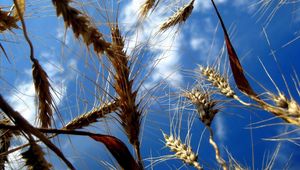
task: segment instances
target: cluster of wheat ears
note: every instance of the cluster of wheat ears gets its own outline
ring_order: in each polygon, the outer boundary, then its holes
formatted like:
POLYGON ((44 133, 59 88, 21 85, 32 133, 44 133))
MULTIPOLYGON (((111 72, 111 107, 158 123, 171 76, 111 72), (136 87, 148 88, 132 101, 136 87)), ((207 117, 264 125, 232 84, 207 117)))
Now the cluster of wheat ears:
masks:
MULTIPOLYGON (((1 118, 0 122, 1 136, 0 166, 2 170, 9 166, 8 155, 21 149, 21 155, 27 169, 50 169, 54 166, 46 159, 41 145, 44 145, 61 159, 69 169, 76 169, 60 148, 54 144, 52 140, 59 135, 73 135, 86 136, 103 144, 118 163, 117 167, 130 170, 147 168, 141 153, 141 144, 140 140, 143 118, 146 111, 142 99, 139 95, 142 85, 137 85, 135 74, 132 74, 134 67, 133 63, 140 57, 130 56, 125 48, 126 40, 117 22, 107 24, 110 32, 110 38, 106 37, 95 25, 86 13, 72 6, 74 0, 52 0, 53 6, 59 19, 63 19, 66 29, 71 29, 75 37, 83 42, 88 49, 92 46, 93 51, 99 60, 107 59, 106 67, 112 76, 111 85, 115 93, 106 92, 111 94, 111 101, 101 103, 100 105, 64 124, 62 128, 56 128, 53 116, 59 110, 56 106, 53 97, 53 88, 46 72, 34 52, 34 46, 26 28, 25 14, 26 4, 25 0, 14 0, 10 9, 6 11, 0 8, 0 34, 5 34, 16 29, 21 29, 29 46, 30 54, 29 58, 32 64, 32 76, 36 94, 38 111, 36 118, 39 126, 34 126, 25 119, 20 112, 14 109, 0 93, 0 100, 1 118), (116 114, 115 120, 123 129, 131 146, 128 146, 116 136, 101 134, 80 130, 102 120, 106 119, 111 112, 116 114), (11 148, 11 140, 22 136, 26 139, 27 143, 11 148), (134 157, 128 147, 134 147, 134 157)), ((228 75, 221 72, 219 65, 199 66, 198 71, 202 83, 196 85, 191 89, 187 89, 180 93, 181 97, 186 99, 197 110, 197 117, 209 131, 209 142, 215 151, 215 158, 221 169, 244 169, 237 163, 228 162, 221 156, 218 144, 214 141, 214 132, 211 126, 215 116, 220 112, 220 106, 223 101, 215 100, 215 95, 220 95, 229 100, 235 101, 241 105, 250 109, 258 109, 268 112, 281 119, 286 123, 295 126, 300 126, 300 107, 297 101, 291 97, 286 95, 279 90, 276 94, 266 90, 266 101, 262 95, 258 95, 248 82, 238 56, 232 44, 225 25, 214 1, 211 1, 223 30, 231 71, 235 84, 230 84, 228 75)), ((173 154, 172 158, 180 159, 184 164, 197 169, 204 169, 200 162, 201 158, 192 148, 189 140, 182 142, 180 135, 163 133, 161 138, 173 154)), ((160 32, 164 32, 170 28, 184 23, 192 13, 195 0, 190 0, 187 4, 181 7, 160 26, 160 32)), ((160 0, 145 0, 140 9, 140 19, 142 23, 160 4, 160 0)), ((4 47, 0 44, 2 54, 9 63, 10 58, 4 47)), ((262 9, 271 1, 263 1, 262 9)), ((295 79, 295 84, 299 87, 299 80, 295 79)))

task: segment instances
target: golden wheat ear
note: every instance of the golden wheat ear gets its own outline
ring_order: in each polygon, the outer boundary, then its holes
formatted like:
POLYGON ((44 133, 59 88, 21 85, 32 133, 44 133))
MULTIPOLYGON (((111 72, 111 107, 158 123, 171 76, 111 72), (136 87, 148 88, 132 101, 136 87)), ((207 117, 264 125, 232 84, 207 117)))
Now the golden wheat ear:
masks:
POLYGON ((51 164, 47 162, 47 161, 44 157, 44 152, 43 152, 41 147, 33 141, 30 141, 30 145, 27 151, 26 151, 21 154, 23 159, 25 160, 25 167, 26 165, 28 169, 33 170, 50 170, 52 166, 51 164))
POLYGON ((32 72, 35 89, 38 99, 38 114, 37 119, 40 124, 42 128, 47 128, 51 127, 53 116, 52 106, 54 106, 52 97, 50 89, 51 89, 51 86, 48 79, 48 75, 47 74, 39 63, 37 59, 34 59, 33 62, 32 68, 32 72))
POLYGON ((138 157, 139 165, 142 166, 142 158, 140 152, 140 144, 139 140, 141 121, 142 117, 142 113, 139 109, 139 106, 137 100, 137 96, 138 90, 133 90, 133 84, 135 79, 130 77, 130 70, 131 72, 130 63, 130 58, 126 54, 124 50, 124 40, 119 29, 118 24, 110 25, 112 42, 111 47, 107 52, 108 58, 113 66, 114 68, 114 88, 118 96, 119 109, 118 114, 122 126, 130 142, 134 147, 137 157, 138 157))
POLYGON ((140 17, 143 19, 147 17, 148 13, 152 10, 154 10, 155 6, 158 4, 159 0, 146 0, 140 8, 140 17))
POLYGON ((93 123, 97 122, 98 119, 103 118, 108 114, 116 111, 118 107, 118 101, 111 101, 113 102, 108 102, 104 103, 88 112, 81 115, 72 120, 64 126, 64 129, 79 129, 88 126, 93 123))
POLYGON ((176 138, 172 135, 168 136, 167 134, 163 133, 164 138, 166 147, 168 147, 171 151, 175 153, 175 157, 181 160, 188 165, 192 166, 197 169, 200 170, 202 170, 203 169, 198 162, 198 156, 197 154, 193 152, 191 147, 186 145, 185 143, 184 145, 180 139, 181 138, 176 138))
POLYGON ((164 31, 171 27, 182 23, 186 21, 191 14, 194 7, 194 1, 196 0, 191 0, 189 3, 182 7, 164 22, 160 27, 160 31, 164 31))

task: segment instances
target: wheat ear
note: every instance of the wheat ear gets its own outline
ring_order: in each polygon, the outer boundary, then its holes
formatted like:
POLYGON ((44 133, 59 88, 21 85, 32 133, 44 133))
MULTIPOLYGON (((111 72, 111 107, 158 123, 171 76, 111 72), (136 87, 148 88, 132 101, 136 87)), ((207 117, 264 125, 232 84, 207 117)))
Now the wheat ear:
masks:
POLYGON ((49 82, 47 73, 44 70, 39 63, 38 60, 34 59, 33 61, 32 70, 33 79, 36 93, 37 93, 38 99, 38 120, 41 126, 41 127, 46 128, 51 127, 51 123, 53 118, 53 114, 52 110, 53 102, 52 96, 50 91, 51 87, 50 83, 49 82))
POLYGON ((12 16, 9 15, 9 12, 3 11, 2 11, 0 7, 0 33, 4 32, 4 31, 13 29, 14 28, 20 28, 17 25, 17 23, 18 19, 16 17, 12 16))
POLYGON ((142 164, 142 160, 140 152, 140 146, 139 139, 141 119, 141 111, 139 111, 138 106, 136 102, 137 95, 137 91, 134 91, 133 88, 134 79, 130 79, 130 73, 131 69, 129 65, 130 62, 126 54, 123 49, 124 47, 124 41, 119 29, 118 24, 114 25, 111 25, 112 44, 110 49, 107 53, 109 59, 113 66, 115 71, 114 76, 115 81, 114 84, 114 88, 119 97, 119 116, 121 120, 121 124, 123 127, 129 139, 130 143, 134 146, 140 165, 142 164))
POLYGON ((113 112, 117 110, 118 106, 118 101, 114 101, 110 102, 107 102, 95 108, 90 111, 79 116, 72 120, 68 123, 65 125, 63 129, 79 129, 88 126, 93 123, 97 122, 97 119, 105 117, 108 114, 113 112))
POLYGON ((23 159, 25 160, 25 164, 29 170, 50 170, 52 166, 51 165, 51 164, 47 162, 48 161, 44 158, 44 154, 40 146, 35 143, 34 141, 30 141, 30 144, 29 149, 21 154, 23 159))
POLYGON ((145 18, 148 14, 151 9, 153 10, 154 7, 156 3, 156 0, 146 0, 140 8, 140 16, 143 18, 145 18))
POLYGON ((193 5, 195 0, 191 0, 190 2, 182 7, 175 13, 164 22, 160 27, 160 31, 162 31, 166 30, 171 27, 181 23, 185 22, 192 12, 192 11, 194 7, 193 5))
POLYGON ((207 81, 209 82, 220 91, 220 93, 229 98, 233 98, 235 99, 242 104, 246 106, 250 106, 251 104, 245 102, 240 99, 233 90, 230 85, 228 81, 228 78, 226 78, 220 74, 220 72, 211 67, 207 66, 207 67, 200 66, 200 70, 202 75, 205 76, 207 81))
POLYGON ((62 16, 64 20, 66 28, 67 27, 72 27, 72 29, 76 38, 77 38, 81 35, 85 44, 88 46, 93 43, 94 49, 97 53, 102 54, 110 45, 110 43, 106 42, 104 38, 102 33, 99 32, 97 28, 96 28, 85 14, 75 8, 74 8, 70 6, 70 2, 72 2, 72 0, 52 0, 53 3, 56 8, 57 17, 58 16, 62 16))
POLYGON ((181 142, 180 138, 176 138, 171 135, 169 137, 167 134, 163 133, 164 138, 166 147, 170 148, 171 151, 175 153, 175 157, 176 157, 181 160, 185 163, 196 168, 196 169, 201 170, 203 169, 198 162, 198 155, 193 152, 191 147, 186 145, 181 142))
POLYGON ((219 110, 214 108, 217 103, 216 102, 216 101, 211 100, 210 95, 208 92, 204 92, 198 89, 194 89, 190 91, 188 91, 183 93, 183 96, 190 100, 192 104, 193 104, 196 106, 200 119, 205 125, 210 126, 211 123, 214 117, 218 111, 219 110))

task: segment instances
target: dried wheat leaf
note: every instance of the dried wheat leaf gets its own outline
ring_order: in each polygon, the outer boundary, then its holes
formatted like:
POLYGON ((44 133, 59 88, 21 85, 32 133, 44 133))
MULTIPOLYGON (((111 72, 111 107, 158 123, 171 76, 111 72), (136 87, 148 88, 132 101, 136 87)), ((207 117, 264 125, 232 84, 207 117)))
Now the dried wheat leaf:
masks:
POLYGON ((232 71, 234 79, 238 88, 243 92, 250 96, 258 99, 258 97, 256 93, 253 90, 249 83, 244 74, 244 72, 237 55, 235 50, 231 42, 226 28, 222 18, 214 2, 214 0, 211 0, 212 3, 217 14, 223 30, 225 38, 227 50, 229 57, 230 64, 232 71))
POLYGON ((110 152, 114 157, 122 168, 125 170, 138 170, 142 169, 137 163, 132 156, 130 152, 126 146, 122 141, 115 137, 107 135, 92 135, 91 138, 99 142, 103 143, 110 152))

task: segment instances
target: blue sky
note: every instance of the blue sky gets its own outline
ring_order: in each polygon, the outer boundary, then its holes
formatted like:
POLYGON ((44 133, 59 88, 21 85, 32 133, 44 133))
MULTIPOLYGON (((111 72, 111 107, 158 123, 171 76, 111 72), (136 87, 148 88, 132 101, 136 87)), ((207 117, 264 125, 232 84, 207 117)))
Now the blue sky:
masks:
MULTIPOLYGON (((195 110, 179 95, 183 90, 192 88, 200 74, 196 72, 199 64, 203 65, 212 64, 216 59, 223 46, 223 33, 218 25, 218 21, 209 0, 196 0, 193 12, 187 21, 178 27, 174 27, 162 34, 157 34, 157 29, 162 22, 174 13, 177 8, 188 2, 167 0, 160 3, 157 9, 140 25, 136 26, 137 16, 137 11, 144 0, 120 1, 119 20, 120 27, 126 37, 127 53, 139 57, 135 69, 142 70, 136 81, 141 82, 146 75, 153 68, 153 64, 157 63, 151 73, 144 83, 140 95, 149 93, 143 100, 149 102, 143 122, 143 130, 141 135, 142 153, 146 166, 159 157, 172 154, 164 145, 161 130, 168 134, 170 130, 170 125, 173 115, 182 114, 182 124, 180 136, 184 140, 188 132, 189 118, 195 116, 195 110), (161 86, 150 91, 157 83, 161 86)), ((290 91, 294 99, 299 102, 299 94, 293 82, 294 72, 298 75, 300 70, 298 57, 300 41, 298 41, 300 24, 299 3, 286 4, 280 7, 269 23, 268 17, 276 7, 278 1, 273 1, 265 12, 259 10, 263 4, 247 0, 218 0, 216 1, 231 36, 233 44, 240 58, 251 84, 257 92, 264 93, 263 89, 255 82, 258 81, 271 91, 276 93, 276 89, 268 77, 259 61, 261 60, 281 91, 288 96, 288 91, 281 76, 285 76, 290 91), (263 33, 264 27, 271 43, 271 49, 263 33), (275 52, 278 62, 277 64, 271 54, 272 48, 275 52), (252 80, 249 76, 253 76, 257 80, 252 80)), ((101 89, 105 87, 110 87, 109 92, 114 95, 112 88, 102 76, 108 73, 93 53, 88 51, 82 41, 76 40, 70 30, 65 31, 62 19, 55 16, 54 8, 50 1, 33 0, 28 2, 25 18, 29 33, 35 48, 35 54, 50 77, 52 85, 56 92, 55 99, 60 113, 66 122, 104 101, 109 100, 109 96, 101 89)), ((255 169, 262 169, 279 143, 263 140, 282 133, 286 129, 285 125, 270 126, 249 130, 249 124, 273 117, 270 113, 254 110, 248 110, 234 102, 223 104, 221 112, 217 114, 212 125, 215 132, 215 138, 220 147, 222 156, 228 161, 227 149, 240 164, 255 169), (252 141, 254 147, 252 152, 252 141)), ((29 50, 20 30, 14 30, 0 35, 0 41, 10 57, 12 63, 8 63, 1 52, 0 73, 0 83, 1 93, 7 98, 11 105, 33 124, 35 119, 34 88, 31 77, 31 64, 29 60, 29 50)), ((59 143, 66 156, 71 160, 78 169, 108 169, 106 161, 114 167, 116 164, 103 145, 83 137, 61 137, 59 143)), ((191 130, 191 145, 194 150, 198 151, 200 164, 207 169, 217 169, 218 165, 214 157, 214 151, 208 142, 208 131, 204 132, 202 139, 200 140, 204 127, 196 117, 191 130)), ((289 169, 299 169, 300 162, 299 146, 291 142, 283 141, 274 165, 274 169, 282 169, 289 160, 289 169)), ((126 137, 112 115, 109 119, 102 121, 87 129, 94 132, 115 135, 127 144, 130 150, 132 150, 126 137)), ((86 3, 80 2, 71 5, 86 10, 102 31, 108 35, 103 15, 106 11, 101 8, 102 1, 93 1, 86 3)), ((184 166, 182 161, 173 159, 156 164, 152 169, 192 169, 192 167, 184 166)), ((61 169, 65 166, 55 156, 45 149, 54 165, 55 169, 61 169)), ((106 9, 113 9, 109 19, 115 19, 117 6, 109 1, 106 9)), ((252 126, 267 125, 282 121, 277 119, 252 126)), ((296 131, 288 136, 299 137, 300 133, 296 131)), ((228 68, 228 62, 223 60, 221 66, 228 68)), ((3 1, 0 5, 9 5, 11 1, 3 1)), ((20 164, 15 163, 13 169, 19 169, 20 164)), ((14 143, 19 144, 24 139, 18 139, 14 143)), ((289 131, 297 127, 287 126, 289 131)), ((231 77, 230 82, 237 92, 231 77)), ((60 128, 59 117, 55 116, 60 128)))

